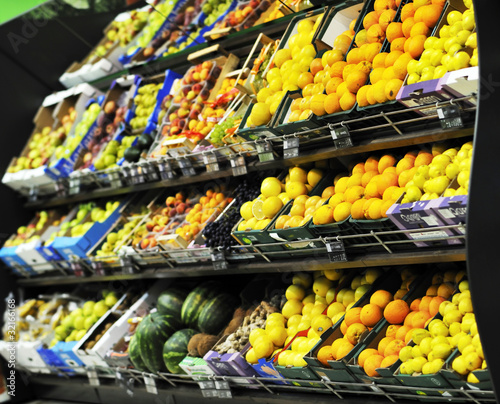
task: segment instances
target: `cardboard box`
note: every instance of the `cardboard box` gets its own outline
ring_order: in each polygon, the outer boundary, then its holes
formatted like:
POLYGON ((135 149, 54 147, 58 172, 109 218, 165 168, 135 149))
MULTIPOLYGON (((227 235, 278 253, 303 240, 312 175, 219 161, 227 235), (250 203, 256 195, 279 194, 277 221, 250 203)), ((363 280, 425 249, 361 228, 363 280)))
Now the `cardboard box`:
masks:
MULTIPOLYGON (((74 256, 86 258, 89 251, 97 245, 118 222, 121 218, 121 214, 130 200, 130 198, 123 199, 119 205, 108 218, 101 223, 96 221, 89 230, 82 237, 70 237, 70 232, 68 231, 67 235, 63 237, 57 237, 51 245, 62 258, 69 261, 74 256)), ((90 220, 90 213, 87 218, 81 223, 84 223, 90 220)))
POLYGON ((387 210, 387 215, 394 224, 401 230, 414 230, 405 234, 411 240, 415 240, 414 244, 418 247, 422 247, 440 245, 454 245, 461 244, 460 239, 449 239, 455 234, 449 229, 437 229, 440 226, 444 226, 444 222, 429 207, 430 201, 416 201, 418 202, 403 204, 394 204, 387 210), (430 229, 435 227, 436 231, 426 231, 418 232, 419 229, 430 229), (443 240, 426 241, 426 239, 441 239, 443 240))
POLYGON ((193 380, 200 381, 205 380, 209 376, 215 375, 215 373, 205 360, 201 358, 197 358, 186 356, 180 363, 179 365, 185 373, 192 376, 193 380))
POLYGON ((479 69, 477 66, 446 73, 444 77, 443 89, 449 93, 454 97, 459 98, 467 96, 476 95, 465 102, 467 105, 476 106, 477 104, 477 98, 479 91, 479 83, 480 79, 479 74, 479 69))
POLYGON ((444 77, 440 79, 435 79, 402 86, 396 98, 396 99, 407 108, 420 107, 414 111, 421 115, 426 116, 437 115, 437 109, 436 104, 451 99, 452 97, 449 93, 444 90, 443 86, 446 81, 444 77))
MULTIPOLYGON (((466 224, 467 216, 468 195, 458 195, 451 197, 441 197, 431 201, 429 204, 429 208, 440 218, 445 225, 462 225, 466 224)), ((455 234, 462 235, 466 235, 465 227, 462 226, 452 229, 455 234)))

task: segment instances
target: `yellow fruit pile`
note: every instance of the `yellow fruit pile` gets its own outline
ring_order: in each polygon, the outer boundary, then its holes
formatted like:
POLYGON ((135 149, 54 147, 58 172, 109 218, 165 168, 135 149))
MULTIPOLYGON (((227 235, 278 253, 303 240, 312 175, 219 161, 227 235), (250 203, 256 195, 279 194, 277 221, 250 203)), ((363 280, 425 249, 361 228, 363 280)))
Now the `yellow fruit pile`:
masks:
POLYGON ((311 63, 316 55, 316 49, 312 44, 312 40, 314 35, 321 23, 323 14, 298 21, 297 28, 298 32, 290 37, 286 46, 276 52, 274 59, 274 67, 267 72, 266 79, 268 86, 260 90, 257 94, 257 103, 254 105, 246 123, 247 127, 255 126, 259 126, 267 124, 275 113, 282 99, 287 91, 291 91, 298 90, 298 80, 301 73, 308 71, 311 63))
POLYGON ((408 66, 408 84, 411 84, 427 80, 441 78, 449 71, 453 71, 469 67, 478 65, 477 35, 475 31, 475 17, 472 2, 471 0, 464 0, 464 4, 467 9, 462 13, 457 10, 450 11, 446 17, 447 23, 440 30, 437 36, 431 36, 426 39, 424 45, 424 50, 419 61, 411 62, 408 66))
POLYGON ((399 357, 403 363, 400 368, 400 373, 410 375, 416 372, 427 374, 433 374, 440 370, 449 356, 450 356, 456 347, 461 354, 452 361, 452 369, 463 376, 467 376, 467 381, 477 384, 478 380, 472 371, 487 368, 473 310, 468 281, 460 281, 459 288, 460 292, 453 295, 452 300, 446 300, 439 305, 439 312, 444 320, 434 319, 428 325, 428 330, 422 330, 417 334, 412 335, 414 346, 407 346, 400 351, 399 357))
MULTIPOLYGON (((284 183, 275 177, 269 177, 263 180, 261 187, 261 195, 253 201, 245 202, 240 209, 240 213, 243 219, 238 226, 238 231, 250 230, 261 230, 265 228, 278 213, 286 203, 292 199, 297 199, 302 200, 320 180, 324 173, 320 169, 314 168, 307 171, 300 167, 291 167, 285 179, 284 183)), ((304 215, 295 217, 293 223, 298 223, 304 220, 304 215)))

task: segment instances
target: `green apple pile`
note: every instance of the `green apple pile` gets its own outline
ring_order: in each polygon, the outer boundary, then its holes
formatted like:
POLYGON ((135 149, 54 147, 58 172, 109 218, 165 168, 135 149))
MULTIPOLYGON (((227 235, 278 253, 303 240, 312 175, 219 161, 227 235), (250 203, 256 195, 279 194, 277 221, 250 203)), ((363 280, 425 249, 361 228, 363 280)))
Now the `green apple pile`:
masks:
POLYGON ((107 40, 112 42, 119 41, 120 47, 125 47, 138 33, 146 24, 148 20, 149 13, 146 11, 132 10, 128 19, 120 21, 113 20, 110 30, 106 33, 107 40))
POLYGON ((76 118, 76 112, 74 108, 70 107, 66 115, 61 120, 61 124, 54 130, 49 126, 44 127, 34 133, 28 145, 27 153, 16 160, 15 164, 8 168, 8 172, 13 173, 26 169, 34 169, 46 164, 48 160, 55 152, 57 147, 63 144, 76 118))
MULTIPOLYGON (((11 247, 16 246, 33 241, 40 238, 39 232, 43 229, 46 224, 48 220, 48 213, 45 211, 41 211, 36 214, 37 219, 36 223, 31 223, 27 226, 20 226, 17 231, 14 237, 6 241, 4 245, 6 247, 11 247)), ((57 225, 57 222, 54 223, 57 225)))
POLYGON ((177 2, 177 0, 170 0, 156 6, 156 9, 151 12, 148 17, 146 25, 143 29, 140 36, 137 40, 137 45, 130 48, 127 52, 128 55, 132 55, 137 49, 146 47, 151 41, 164 22, 166 18, 167 18, 177 2))
POLYGON ((117 295, 113 292, 103 292, 103 299, 96 302, 91 300, 85 302, 83 306, 74 310, 61 320, 60 324, 54 329, 55 336, 50 345, 51 347, 60 341, 70 342, 71 341, 78 341, 82 339, 90 328, 117 303, 118 299, 117 295))
POLYGON ((98 257, 104 257, 108 256, 113 255, 113 252, 116 247, 124 245, 125 241, 131 236, 134 229, 139 223, 141 219, 140 216, 129 221, 118 231, 109 233, 105 241, 95 255, 98 257))
POLYGON ((98 103, 91 103, 88 107, 83 114, 82 119, 76 126, 73 135, 69 136, 66 140, 65 144, 58 146, 55 151, 55 155, 57 160, 70 157, 73 152, 81 142, 89 130, 91 126, 95 121, 101 109, 98 103))
POLYGON ((452 361, 452 368, 470 382, 479 382, 472 371, 486 368, 486 364, 474 314, 472 304, 468 281, 464 280, 459 285, 460 292, 453 295, 452 300, 443 301, 439 307, 439 312, 444 319, 433 319, 428 326, 428 330, 422 329, 412 334, 414 346, 407 345, 399 353, 399 357, 402 362, 400 369, 401 374, 412 374, 417 371, 426 374, 434 374, 442 368, 447 358, 457 349, 461 353, 452 361))
POLYGON ((478 65, 477 40, 475 17, 472 2, 471 0, 464 0, 464 4, 467 8, 463 13, 457 10, 450 11, 447 16, 447 23, 440 30, 438 36, 431 36, 427 38, 424 44, 424 50, 419 61, 413 60, 408 63, 407 69, 409 74, 407 82, 409 84, 443 77, 448 71, 454 71, 469 67, 478 65))
POLYGON ((150 83, 140 87, 137 94, 134 98, 135 112, 135 116, 131 119, 130 124, 133 129, 137 129, 146 127, 148 117, 153 113, 157 100, 157 95, 163 84, 161 83, 156 84, 154 83, 150 83))
POLYGON ((115 140, 111 140, 106 146, 100 155, 93 164, 96 170, 102 170, 113 167, 117 167, 116 163, 123 157, 126 149, 129 148, 138 136, 125 136, 121 141, 115 140))
POLYGON ((421 200, 435 199, 440 196, 449 197, 457 195, 468 195, 469 180, 473 150, 472 142, 467 142, 459 148, 450 148, 441 152, 437 146, 433 151, 430 163, 421 165, 417 168, 412 178, 406 185, 406 194, 400 203, 409 203, 421 200), (447 187, 456 178, 459 185, 457 189, 447 187))
POLYGON ((227 9, 228 9, 232 2, 231 0, 207 0, 202 7, 203 13, 208 14, 203 24, 206 26, 212 25, 220 16, 224 14, 227 9))

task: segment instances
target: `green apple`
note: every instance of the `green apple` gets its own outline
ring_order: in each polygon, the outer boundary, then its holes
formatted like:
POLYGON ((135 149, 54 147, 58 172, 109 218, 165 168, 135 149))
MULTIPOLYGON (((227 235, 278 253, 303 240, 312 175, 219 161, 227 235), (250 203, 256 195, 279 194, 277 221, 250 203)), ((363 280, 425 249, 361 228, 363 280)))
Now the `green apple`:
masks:
POLYGON ((93 311, 95 303, 94 301, 88 301, 84 303, 83 308, 83 315, 86 317, 91 316, 93 313, 93 311))
POLYGON ((61 325, 63 326, 67 329, 73 329, 74 327, 73 323, 73 319, 71 316, 67 316, 62 320, 61 325))
POLYGON ((87 331, 86 329, 84 329, 77 331, 77 332, 75 336, 75 341, 79 341, 80 340, 86 335, 87 331))
POLYGON ((85 318, 82 314, 82 316, 79 316, 74 319, 74 326, 76 330, 80 330, 84 329, 84 324, 85 320, 86 316, 85 318))
POLYGON ((112 292, 108 294, 104 300, 104 302, 108 308, 110 308, 114 306, 118 301, 118 299, 115 293, 113 292, 112 292))
POLYGON ((54 330, 55 334, 58 338, 60 340, 64 340, 69 334, 68 329, 62 325, 58 325, 54 330))
POLYGON ((92 314, 92 315, 86 318, 85 317, 84 326, 84 330, 88 330, 89 329, 97 322, 99 318, 94 314, 92 314))
POLYGON ((98 318, 102 317, 109 309, 104 300, 100 300, 95 304, 93 312, 98 318))
POLYGON ((413 186, 407 187, 406 190, 406 197, 409 201, 410 202, 414 202, 419 201, 422 195, 422 193, 418 186, 414 185, 413 186))

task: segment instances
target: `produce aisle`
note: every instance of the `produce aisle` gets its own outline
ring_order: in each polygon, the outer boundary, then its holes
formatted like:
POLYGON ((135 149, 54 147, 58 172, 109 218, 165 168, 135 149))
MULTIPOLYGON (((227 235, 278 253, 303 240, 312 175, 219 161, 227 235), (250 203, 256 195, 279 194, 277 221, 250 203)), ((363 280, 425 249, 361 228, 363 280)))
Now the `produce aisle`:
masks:
POLYGON ((496 402, 494 340, 482 291, 492 288, 475 260, 486 268, 482 226, 470 237, 470 225, 492 226, 469 200, 469 193, 484 192, 474 178, 483 170, 490 170, 489 153, 477 151, 493 138, 484 136, 494 127, 481 113, 491 107, 495 92, 479 97, 476 21, 480 27, 481 16, 469 1, 427 2, 382 0, 303 4, 294 12, 265 0, 251 4, 232 2, 161 2, 118 16, 106 29, 104 38, 86 58, 71 65, 59 79, 68 89, 45 97, 33 120, 33 127, 22 153, 15 152, 2 181, 22 198, 26 215, 0 251, 5 270, 15 275, 15 309, 7 304, 0 354, 8 360, 11 338, 17 350, 16 366, 40 399, 92 402, 191 402, 195 399, 282 402, 298 399, 317 402, 336 400, 496 402), (132 38, 121 34, 133 26, 132 38), (8 330, 14 310, 16 319, 8 330))

